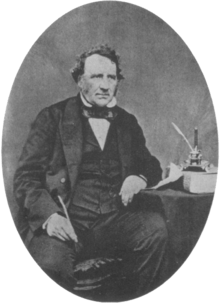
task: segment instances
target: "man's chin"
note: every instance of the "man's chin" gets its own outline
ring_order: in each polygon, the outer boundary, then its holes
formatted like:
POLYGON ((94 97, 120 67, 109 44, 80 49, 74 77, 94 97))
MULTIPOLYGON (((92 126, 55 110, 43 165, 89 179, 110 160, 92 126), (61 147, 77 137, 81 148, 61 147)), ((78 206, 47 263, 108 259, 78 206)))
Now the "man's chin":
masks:
POLYGON ((103 98, 101 98, 96 100, 95 99, 94 105, 100 107, 104 107, 108 105, 111 101, 111 100, 103 98))

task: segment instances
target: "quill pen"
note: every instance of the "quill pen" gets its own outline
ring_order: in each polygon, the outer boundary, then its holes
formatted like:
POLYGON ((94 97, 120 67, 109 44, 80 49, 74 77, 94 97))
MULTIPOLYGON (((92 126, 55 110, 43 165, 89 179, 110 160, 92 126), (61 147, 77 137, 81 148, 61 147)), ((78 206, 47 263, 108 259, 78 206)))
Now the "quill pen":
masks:
MULTIPOLYGON (((62 196, 57 195, 59 196, 57 196, 60 203, 63 209, 65 215, 67 219, 69 224, 72 226, 68 213, 65 205, 61 197, 62 196)), ((77 242, 78 242, 77 236, 75 234, 74 237, 75 238, 74 241, 77 242)))
POLYGON ((176 130, 184 139, 190 148, 192 152, 193 151, 194 151, 192 147, 189 142, 185 136, 177 126, 176 124, 172 122, 172 124, 176 130))

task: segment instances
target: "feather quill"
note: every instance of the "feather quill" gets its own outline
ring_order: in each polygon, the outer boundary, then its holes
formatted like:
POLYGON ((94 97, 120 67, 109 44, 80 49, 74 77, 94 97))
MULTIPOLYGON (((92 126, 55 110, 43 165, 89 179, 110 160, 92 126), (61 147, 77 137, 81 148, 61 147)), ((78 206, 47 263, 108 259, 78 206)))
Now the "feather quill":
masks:
POLYGON ((190 148, 192 152, 193 150, 193 149, 189 142, 185 136, 177 126, 176 124, 172 122, 172 124, 176 130, 184 139, 190 148))
MULTIPOLYGON (((57 195, 59 196, 57 196, 60 203, 63 209, 65 215, 70 225, 72 226, 68 213, 65 205, 61 197, 62 196, 57 195)), ((77 236, 75 234, 74 236, 74 241, 77 242, 78 242, 77 236)))

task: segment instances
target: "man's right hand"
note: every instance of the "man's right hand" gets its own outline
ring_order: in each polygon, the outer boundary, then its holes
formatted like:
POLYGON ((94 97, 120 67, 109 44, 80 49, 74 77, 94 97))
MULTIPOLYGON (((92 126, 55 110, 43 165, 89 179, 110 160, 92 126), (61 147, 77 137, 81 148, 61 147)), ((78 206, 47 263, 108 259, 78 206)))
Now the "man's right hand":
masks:
POLYGON ((77 236, 72 225, 71 224, 69 220, 62 216, 56 213, 50 217, 46 226, 46 229, 49 236, 54 236, 58 238, 63 241, 70 240, 74 240, 72 241, 78 242, 77 236))

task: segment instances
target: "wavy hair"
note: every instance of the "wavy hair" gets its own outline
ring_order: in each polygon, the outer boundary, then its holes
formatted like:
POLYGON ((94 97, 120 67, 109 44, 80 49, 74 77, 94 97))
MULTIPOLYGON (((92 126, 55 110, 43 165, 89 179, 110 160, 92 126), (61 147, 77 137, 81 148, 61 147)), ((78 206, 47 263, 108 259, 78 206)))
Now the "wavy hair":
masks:
POLYGON ((120 58, 119 54, 117 54, 115 50, 108 46, 108 44, 102 44, 91 48, 90 50, 83 53, 79 56, 77 58, 76 63, 74 67, 71 71, 72 76, 75 82, 78 83, 79 77, 83 75, 84 73, 85 60, 90 56, 96 54, 103 56, 109 59, 116 64, 116 67, 117 77, 119 81, 123 79, 124 79, 121 68, 120 67, 120 58))

